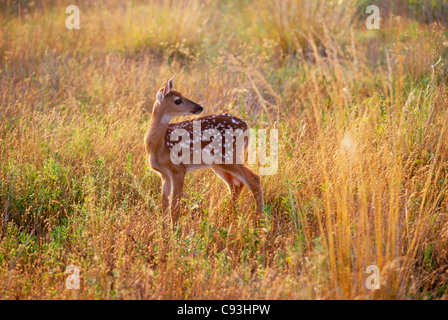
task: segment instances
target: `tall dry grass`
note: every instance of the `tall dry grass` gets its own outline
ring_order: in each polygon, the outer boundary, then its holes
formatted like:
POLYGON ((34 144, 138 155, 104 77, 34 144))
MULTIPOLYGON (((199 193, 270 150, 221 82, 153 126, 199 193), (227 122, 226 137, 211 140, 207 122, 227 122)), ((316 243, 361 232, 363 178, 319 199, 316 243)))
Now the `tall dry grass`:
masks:
POLYGON ((24 2, 20 9, 9 2, 0 16, 0 209, 0 298, 5 299, 242 299, 446 299, 448 254, 447 183, 447 33, 441 24, 426 24, 412 15, 389 15, 379 30, 367 30, 362 22, 363 2, 287 1, 211 1, 80 2, 81 30, 65 29, 65 5, 49 1, 24 2), (265 200, 265 228, 258 228, 253 221, 254 205, 250 193, 245 191, 236 209, 229 208, 225 185, 209 170, 187 175, 182 217, 176 230, 164 230, 161 222, 159 177, 147 168, 142 142, 157 87, 176 71, 176 89, 205 106, 205 113, 228 112, 246 118, 252 127, 279 129, 279 163, 276 175, 262 177, 265 200), (67 290, 65 268, 72 264, 80 267, 81 290, 67 290), (379 266, 381 283, 380 290, 368 290, 366 269, 370 264, 379 266))

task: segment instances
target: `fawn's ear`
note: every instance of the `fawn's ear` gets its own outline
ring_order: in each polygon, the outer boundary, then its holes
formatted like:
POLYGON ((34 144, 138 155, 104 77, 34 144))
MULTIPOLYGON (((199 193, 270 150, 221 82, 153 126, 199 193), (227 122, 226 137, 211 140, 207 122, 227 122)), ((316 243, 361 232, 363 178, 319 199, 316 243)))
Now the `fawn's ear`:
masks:
POLYGON ((160 88, 156 95, 156 98, 161 102, 164 98, 172 89, 172 87, 170 87, 170 80, 171 79, 167 80, 165 84, 160 88))
POLYGON ((160 102, 164 99, 164 87, 163 87, 161 88, 160 88, 156 95, 157 100, 160 102))
POLYGON ((175 74, 171 77, 172 78, 168 80, 169 89, 170 91, 174 89, 174 81, 176 74, 175 74))

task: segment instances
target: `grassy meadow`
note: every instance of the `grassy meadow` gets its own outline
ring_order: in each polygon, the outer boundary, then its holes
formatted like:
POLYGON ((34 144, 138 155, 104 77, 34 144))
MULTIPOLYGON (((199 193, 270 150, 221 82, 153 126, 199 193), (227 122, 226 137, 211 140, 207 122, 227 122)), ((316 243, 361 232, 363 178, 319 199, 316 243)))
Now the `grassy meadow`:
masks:
POLYGON ((101 1, 1 0, 0 13, 0 299, 448 299, 448 291, 448 11, 448 1, 414 0, 379 1, 239 0, 215 1, 207 0, 101 1), (265 203, 264 228, 255 224, 255 204, 251 193, 245 189, 235 208, 230 206, 227 187, 210 169, 187 173, 182 204, 182 217, 174 230, 162 228, 160 177, 148 168, 143 142, 157 89, 176 72, 175 89, 204 106, 204 114, 227 112, 247 120, 252 128, 278 129, 279 145, 278 172, 261 177, 265 203), (80 9, 80 29, 67 30, 65 7, 75 3, 80 9), (380 29, 367 29, 365 8, 372 3, 380 7, 380 29), (80 267, 80 290, 66 288, 67 266, 80 267), (376 265, 380 272, 380 289, 367 289, 367 266, 376 265))

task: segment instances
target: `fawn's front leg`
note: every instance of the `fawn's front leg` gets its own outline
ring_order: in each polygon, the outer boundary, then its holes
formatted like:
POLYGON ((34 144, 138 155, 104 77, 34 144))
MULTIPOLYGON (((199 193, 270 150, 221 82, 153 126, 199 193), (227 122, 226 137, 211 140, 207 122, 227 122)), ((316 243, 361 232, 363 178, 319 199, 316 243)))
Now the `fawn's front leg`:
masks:
POLYGON ((172 225, 174 228, 174 226, 177 222, 177 221, 180 216, 180 199, 181 199, 184 182, 185 174, 185 170, 178 170, 180 171, 173 172, 171 176, 172 185, 171 202, 170 208, 171 214, 172 225))
POLYGON ((163 172, 161 176, 162 180, 162 189, 161 202, 162 208, 163 224, 167 226, 169 219, 170 221, 170 202, 172 186, 172 182, 169 175, 163 172))

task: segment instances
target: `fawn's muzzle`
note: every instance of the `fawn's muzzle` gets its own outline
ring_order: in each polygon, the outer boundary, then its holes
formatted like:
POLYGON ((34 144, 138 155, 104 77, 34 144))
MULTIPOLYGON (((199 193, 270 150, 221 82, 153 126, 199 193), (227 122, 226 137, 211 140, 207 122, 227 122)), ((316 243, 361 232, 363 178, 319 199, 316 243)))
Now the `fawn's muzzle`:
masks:
POLYGON ((201 105, 197 105, 194 110, 193 113, 195 114, 199 114, 203 111, 203 107, 201 105))

